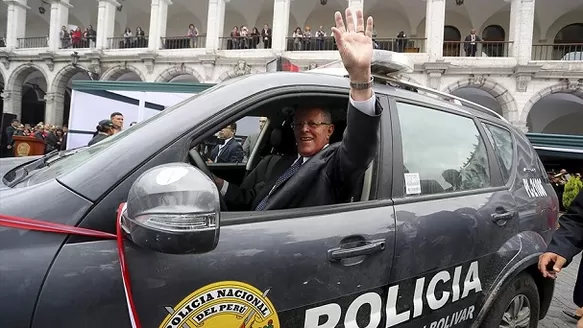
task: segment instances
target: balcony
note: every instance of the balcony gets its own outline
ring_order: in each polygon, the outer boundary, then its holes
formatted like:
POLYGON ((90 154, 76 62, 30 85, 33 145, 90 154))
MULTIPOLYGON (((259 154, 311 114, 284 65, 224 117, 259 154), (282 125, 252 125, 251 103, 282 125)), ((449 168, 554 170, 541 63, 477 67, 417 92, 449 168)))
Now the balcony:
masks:
MULTIPOLYGON (((425 42, 425 38, 409 38, 405 39, 393 38, 374 38, 374 45, 376 49, 388 50, 391 51, 413 53, 419 53, 424 51, 425 42)), ((301 38, 287 37, 287 51, 333 51, 337 50, 336 43, 334 37, 330 36, 331 37, 317 38, 301 38)))
POLYGON ((144 36, 142 37, 115 37, 107 38, 107 49, 127 49, 148 48, 148 36, 144 36))
POLYGON ((271 46, 269 44, 262 42, 261 35, 254 35, 256 36, 236 37, 221 37, 219 41, 219 50, 235 50, 258 49, 267 49, 271 46))
POLYGON ((473 49, 465 46, 470 46, 469 42, 461 41, 444 41, 443 50, 443 56, 446 57, 510 57, 510 48, 512 47, 513 41, 485 41, 477 42, 473 49))
POLYGON ((161 49, 172 50, 179 49, 206 48, 206 34, 202 34, 194 38, 190 38, 186 36, 181 36, 161 37, 161 49))
POLYGON ((564 44, 534 44, 532 48, 532 60, 551 61, 583 61, 583 43, 566 43, 564 44))
POLYGON ((18 48, 21 49, 39 48, 43 48, 48 47, 48 37, 44 36, 40 37, 32 37, 18 38, 17 40, 18 48))

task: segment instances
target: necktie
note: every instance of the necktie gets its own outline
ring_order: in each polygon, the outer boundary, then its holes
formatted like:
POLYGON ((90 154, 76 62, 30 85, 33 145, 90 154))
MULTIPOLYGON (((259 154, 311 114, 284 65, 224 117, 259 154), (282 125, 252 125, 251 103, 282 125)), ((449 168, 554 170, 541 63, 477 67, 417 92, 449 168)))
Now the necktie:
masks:
POLYGON ((303 161, 303 157, 301 157, 293 163, 282 175, 278 178, 269 194, 257 205, 256 210, 261 211, 265 209, 268 200, 272 193, 280 186, 295 174, 299 170, 301 166, 303 161))

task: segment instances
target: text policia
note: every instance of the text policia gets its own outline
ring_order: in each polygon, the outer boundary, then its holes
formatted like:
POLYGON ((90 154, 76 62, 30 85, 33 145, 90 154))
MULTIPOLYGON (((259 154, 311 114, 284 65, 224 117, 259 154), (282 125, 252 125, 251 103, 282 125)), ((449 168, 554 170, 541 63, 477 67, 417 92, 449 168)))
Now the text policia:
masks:
MULTIPOLYGON (((386 297, 386 305, 384 311, 386 318, 386 328, 393 327, 419 317, 423 314, 426 307, 433 311, 439 310, 447 304, 455 302, 468 297, 470 293, 475 294, 482 291, 482 285, 479 277, 478 262, 474 261, 470 265, 462 281, 462 272, 463 266, 458 266, 453 269, 453 275, 447 270, 440 271, 429 277, 421 277, 415 280, 415 289, 413 295, 399 295, 399 284, 389 287, 386 297), (409 310, 397 313, 397 301, 402 302, 407 300, 409 310), (438 284, 446 288, 439 297, 434 293, 438 284), (430 279, 427 289, 424 288, 426 279, 430 279)), ((370 308, 371 317, 369 323, 366 327, 379 327, 382 319, 382 296, 375 292, 369 292, 359 296, 349 305, 344 314, 344 327, 360 328, 357 323, 357 316, 360 308, 366 305, 370 308)), ((338 303, 330 303, 315 308, 307 309, 305 315, 304 328, 332 328, 339 325, 343 310, 338 303)), ((473 319, 475 310, 474 305, 430 323, 421 328, 442 328, 449 327, 467 320, 473 319)))

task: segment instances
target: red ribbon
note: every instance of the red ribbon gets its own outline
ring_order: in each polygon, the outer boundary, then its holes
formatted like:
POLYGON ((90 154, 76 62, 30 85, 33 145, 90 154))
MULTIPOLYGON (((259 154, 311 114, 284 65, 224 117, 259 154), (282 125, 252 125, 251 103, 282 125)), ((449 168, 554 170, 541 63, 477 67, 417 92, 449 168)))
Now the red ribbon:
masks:
POLYGON ((62 224, 43 221, 0 214, 0 226, 3 226, 18 229, 46 232, 66 234, 76 235, 92 237, 104 239, 116 239, 120 264, 123 285, 125 294, 131 323, 133 328, 141 328, 132 294, 131 288, 129 271, 125 259, 125 252, 123 244, 123 236, 121 226, 121 217, 126 203, 123 203, 118 207, 116 225, 116 235, 109 233, 96 230, 70 226, 62 224))

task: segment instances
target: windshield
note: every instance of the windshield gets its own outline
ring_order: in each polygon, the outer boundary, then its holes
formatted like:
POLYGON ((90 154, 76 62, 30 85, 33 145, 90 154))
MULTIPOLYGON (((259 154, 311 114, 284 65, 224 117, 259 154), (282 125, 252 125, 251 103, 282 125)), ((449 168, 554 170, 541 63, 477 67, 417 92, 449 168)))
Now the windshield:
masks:
POLYGON ((26 178, 22 179, 18 185, 24 185, 28 186, 61 176, 86 162, 109 148, 114 144, 127 137, 143 129, 149 129, 151 124, 179 108, 183 107, 201 96, 212 92, 218 89, 235 82, 245 77, 234 78, 209 88, 179 103, 174 105, 147 119, 137 124, 111 136, 89 147, 84 147, 78 148, 73 151, 70 150, 55 156, 46 162, 46 165, 39 166, 37 169, 27 174, 26 178))

